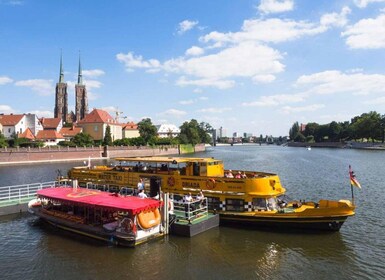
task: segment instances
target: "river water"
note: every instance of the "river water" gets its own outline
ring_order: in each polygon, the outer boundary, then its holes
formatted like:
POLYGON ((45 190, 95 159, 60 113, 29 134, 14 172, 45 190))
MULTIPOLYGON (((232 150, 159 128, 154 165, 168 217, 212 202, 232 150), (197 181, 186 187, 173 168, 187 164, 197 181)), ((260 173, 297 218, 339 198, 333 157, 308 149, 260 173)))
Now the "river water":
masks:
MULTIPOLYGON (((356 215, 348 219, 339 232, 331 233, 289 233, 230 227, 215 228, 191 238, 170 236, 141 245, 133 249, 114 247, 44 226, 39 220, 26 214, 11 215, 0 218, 0 279, 209 279, 385 279, 385 222, 384 195, 385 152, 347 149, 312 149, 271 146, 256 146, 214 147, 193 156, 213 157, 224 160, 226 168, 263 171, 278 173, 290 197, 309 200, 330 199, 351 199, 348 169, 350 163, 363 188, 355 190, 356 215)), ((55 180, 57 168, 64 173, 71 167, 80 164, 72 162, 34 165, 0 166, 0 186, 55 180)))

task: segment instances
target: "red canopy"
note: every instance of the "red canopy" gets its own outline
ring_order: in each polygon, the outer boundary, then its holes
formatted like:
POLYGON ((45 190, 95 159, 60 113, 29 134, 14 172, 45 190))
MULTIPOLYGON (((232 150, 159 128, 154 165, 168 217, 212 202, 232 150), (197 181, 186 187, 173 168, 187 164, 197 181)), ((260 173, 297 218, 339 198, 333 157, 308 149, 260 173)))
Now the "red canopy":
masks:
POLYGON ((144 210, 149 210, 158 208, 162 203, 158 200, 147 198, 144 199, 132 196, 121 197, 111 193, 81 188, 76 189, 63 187, 59 187, 57 188, 50 188, 39 190, 37 193, 38 197, 50 199, 69 204, 79 205, 104 208, 112 210, 130 212, 134 215, 143 211, 144 210))

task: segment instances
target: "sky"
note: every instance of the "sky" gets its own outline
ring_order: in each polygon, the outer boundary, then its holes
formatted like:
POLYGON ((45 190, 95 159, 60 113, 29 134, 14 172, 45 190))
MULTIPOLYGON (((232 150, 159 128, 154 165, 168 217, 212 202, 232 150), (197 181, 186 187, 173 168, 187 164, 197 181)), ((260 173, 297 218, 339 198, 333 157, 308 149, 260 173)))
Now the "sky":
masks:
POLYGON ((97 108, 106 110, 114 117, 118 115, 120 122, 138 122, 145 118, 151 118, 153 124, 174 124, 178 126, 192 119, 208 123, 215 128, 223 127, 228 137, 235 133, 242 134, 286 136, 294 122, 327 124, 333 121, 348 121, 355 116, 372 111, 385 114, 385 0, 248 0, 236 1, 230 0, 158 1, 134 0, 98 1, 0 0, 0 113, 11 114, 35 113, 39 117, 52 117, 55 104, 55 86, 59 79, 60 59, 62 54, 65 81, 68 85, 69 110, 74 110, 75 104, 74 92, 80 55, 83 72, 83 80, 87 87, 89 109, 97 108))

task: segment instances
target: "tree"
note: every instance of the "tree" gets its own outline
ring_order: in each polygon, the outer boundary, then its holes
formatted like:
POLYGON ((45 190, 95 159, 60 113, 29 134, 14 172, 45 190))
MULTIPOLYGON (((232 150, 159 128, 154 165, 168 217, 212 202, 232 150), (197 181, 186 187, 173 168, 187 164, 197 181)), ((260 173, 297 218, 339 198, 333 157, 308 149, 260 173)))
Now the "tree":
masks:
POLYGON ((111 128, 109 125, 107 125, 104 138, 103 141, 103 145, 106 146, 110 146, 112 145, 112 141, 111 128))
POLYGON ((81 132, 82 133, 79 133, 71 140, 75 145, 80 146, 86 146, 88 147, 93 145, 94 143, 93 138, 89 134, 81 132))
POLYGON ((212 137, 208 134, 213 132, 213 128, 212 127, 209 123, 201 122, 198 127, 198 133, 201 141, 199 142, 202 143, 210 143, 212 137))
POLYGON ((154 143, 157 135, 157 129, 152 123, 150 118, 145 118, 147 119, 144 119, 138 123, 138 128, 140 136, 142 137, 146 145, 150 143, 154 143))
POLYGON ((295 141, 295 137, 296 139, 298 132, 299 134, 299 126, 298 122, 295 122, 292 126, 289 131, 289 135, 290 139, 295 141))
POLYGON ((329 140, 332 141, 336 142, 340 140, 340 134, 342 129, 341 126, 337 122, 333 121, 329 124, 328 134, 329 140))
POLYGON ((0 131, 0 148, 8 147, 8 144, 5 138, 0 131))
POLYGON ((181 143, 184 144, 190 144, 195 145, 202 142, 201 141, 201 140, 199 132, 199 127, 198 122, 194 119, 193 119, 189 122, 184 122, 180 128, 181 131, 179 137, 181 143))

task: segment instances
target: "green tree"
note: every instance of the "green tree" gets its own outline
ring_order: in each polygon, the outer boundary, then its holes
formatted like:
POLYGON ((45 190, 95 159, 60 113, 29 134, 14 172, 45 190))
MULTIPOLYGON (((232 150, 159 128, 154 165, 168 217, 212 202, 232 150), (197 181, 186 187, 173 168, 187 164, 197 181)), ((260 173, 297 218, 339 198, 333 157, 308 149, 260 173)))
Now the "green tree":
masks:
POLYGON ((198 122, 194 119, 193 119, 189 122, 184 122, 180 128, 180 133, 179 138, 181 143, 184 144, 190 144, 195 145, 202 142, 201 141, 201 140, 199 132, 199 126, 198 122))
POLYGON ((77 146, 84 146, 88 147, 93 145, 94 143, 92 136, 86 133, 81 132, 76 135, 75 136, 71 141, 77 146))
POLYGON ((200 139, 200 143, 210 143, 212 140, 212 136, 211 138, 210 134, 213 133, 213 128, 209 123, 201 122, 198 127, 198 132, 200 139))
POLYGON ((143 138, 145 145, 152 143, 154 143, 157 135, 157 129, 152 123, 150 118, 145 118, 147 119, 144 119, 138 123, 138 128, 140 136, 143 138))
POLYGON ((357 135, 361 138, 364 138, 371 139, 373 143, 376 139, 380 139, 381 135, 381 115, 374 111, 370 111, 372 112, 362 114, 355 123, 355 127, 357 131, 357 135))
POLYGON ((299 134, 299 126, 298 122, 295 122, 292 126, 289 131, 289 135, 290 139, 295 141, 295 137, 296 139, 298 132, 299 134))
POLYGON ((0 148, 8 147, 8 144, 3 134, 0 132, 0 148))
POLYGON ((328 137, 330 141, 332 141, 336 142, 340 140, 340 136, 341 130, 342 130, 341 125, 334 121, 332 121, 329 125, 328 133, 328 137))
POLYGON ((111 127, 108 125, 107 125, 104 138, 103 141, 103 145, 106 146, 111 146, 113 142, 112 143, 111 127))

